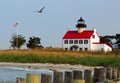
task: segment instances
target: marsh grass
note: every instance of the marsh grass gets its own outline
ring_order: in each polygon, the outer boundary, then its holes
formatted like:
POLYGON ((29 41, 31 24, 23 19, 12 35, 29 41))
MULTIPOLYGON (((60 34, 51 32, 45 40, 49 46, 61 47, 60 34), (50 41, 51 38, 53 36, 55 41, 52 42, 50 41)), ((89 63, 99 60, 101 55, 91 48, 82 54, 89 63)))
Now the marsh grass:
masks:
POLYGON ((45 48, 47 49, 43 49, 27 50, 1 50, 0 53, 0 62, 10 62, 27 63, 52 63, 56 64, 60 63, 65 64, 79 64, 91 66, 120 66, 120 52, 119 50, 115 50, 111 52, 106 52, 106 53, 102 51, 93 52, 89 51, 85 52, 86 51, 68 51, 60 49, 52 48, 45 48))

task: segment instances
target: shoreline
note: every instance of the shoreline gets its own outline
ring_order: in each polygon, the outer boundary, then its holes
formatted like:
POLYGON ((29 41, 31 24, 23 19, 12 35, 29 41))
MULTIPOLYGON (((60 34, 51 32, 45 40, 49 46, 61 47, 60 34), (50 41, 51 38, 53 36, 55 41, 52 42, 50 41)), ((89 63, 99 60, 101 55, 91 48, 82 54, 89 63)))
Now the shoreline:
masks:
POLYGON ((95 68, 100 68, 100 66, 98 67, 94 67, 81 65, 77 65, 63 64, 59 64, 45 63, 21 63, 7 62, 0 62, 0 67, 16 67, 27 68, 38 69, 42 68, 55 69, 71 69, 69 70, 74 69, 80 69, 85 70, 86 69, 93 70, 95 68))

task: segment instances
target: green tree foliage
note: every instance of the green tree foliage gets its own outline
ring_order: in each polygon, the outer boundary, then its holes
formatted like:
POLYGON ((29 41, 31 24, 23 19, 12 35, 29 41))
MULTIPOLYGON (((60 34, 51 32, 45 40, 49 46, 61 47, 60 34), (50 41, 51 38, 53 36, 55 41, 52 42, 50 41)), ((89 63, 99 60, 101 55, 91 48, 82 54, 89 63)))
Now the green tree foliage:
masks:
POLYGON ((120 43, 120 34, 116 34, 117 42, 115 43, 120 43))
POLYGON ((29 40, 27 44, 27 47, 31 49, 40 48, 42 48, 41 41, 42 40, 38 37, 32 36, 34 37, 29 37, 29 40))
POLYGON ((19 50, 23 44, 24 45, 26 41, 25 37, 24 37, 21 35, 16 35, 14 33, 10 41, 11 45, 12 48, 14 49, 18 48, 19 50))
POLYGON ((116 34, 115 36, 109 36, 111 35, 104 36, 100 36, 100 42, 104 42, 114 47, 114 45, 118 46, 114 48, 116 49, 120 49, 120 34, 116 34), (112 39, 116 39, 116 41, 114 42, 112 42, 112 39))
POLYGON ((112 43, 110 39, 111 39, 115 38, 116 40, 116 36, 100 36, 100 42, 101 42, 105 43, 103 42, 110 44, 112 43))

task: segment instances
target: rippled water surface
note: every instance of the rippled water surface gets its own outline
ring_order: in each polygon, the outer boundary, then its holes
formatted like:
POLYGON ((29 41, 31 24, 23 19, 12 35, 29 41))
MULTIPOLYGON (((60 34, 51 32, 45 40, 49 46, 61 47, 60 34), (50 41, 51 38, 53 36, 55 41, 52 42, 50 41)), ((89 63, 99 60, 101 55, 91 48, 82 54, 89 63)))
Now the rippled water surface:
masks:
POLYGON ((0 83, 4 82, 9 81, 15 82, 17 77, 19 77, 26 78, 26 74, 29 73, 37 74, 41 75, 41 73, 43 73, 47 74, 52 75, 53 72, 48 69, 43 69, 45 68, 39 69, 30 69, 26 68, 14 67, 0 67, 0 83))

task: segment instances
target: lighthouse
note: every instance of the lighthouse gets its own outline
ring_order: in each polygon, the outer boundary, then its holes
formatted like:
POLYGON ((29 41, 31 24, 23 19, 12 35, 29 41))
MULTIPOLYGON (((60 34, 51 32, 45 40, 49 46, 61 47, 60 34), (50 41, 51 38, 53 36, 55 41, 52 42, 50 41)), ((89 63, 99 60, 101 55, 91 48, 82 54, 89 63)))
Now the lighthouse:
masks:
POLYGON ((85 23, 84 18, 83 20, 81 16, 80 19, 79 19, 77 24, 76 25, 77 29, 78 27, 78 33, 80 33, 84 31, 86 29, 87 25, 85 23))

